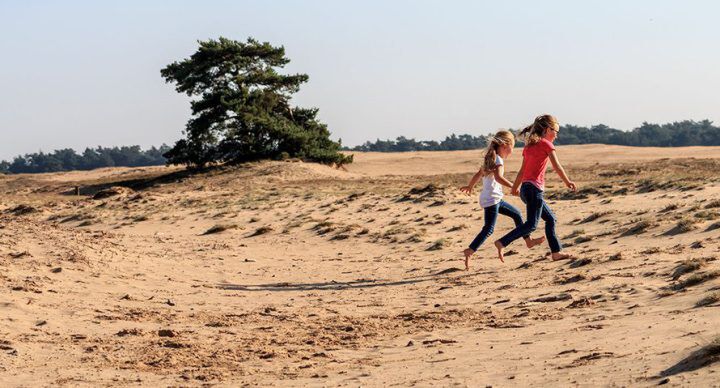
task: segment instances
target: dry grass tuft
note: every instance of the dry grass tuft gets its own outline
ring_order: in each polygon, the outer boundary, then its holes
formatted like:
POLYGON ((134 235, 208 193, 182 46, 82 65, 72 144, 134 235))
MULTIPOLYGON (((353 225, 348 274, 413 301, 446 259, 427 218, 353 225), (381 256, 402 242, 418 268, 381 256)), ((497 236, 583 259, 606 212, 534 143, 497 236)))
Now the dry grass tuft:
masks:
POLYGON ((28 205, 20 204, 15 207, 5 211, 5 213, 6 213, 18 216, 34 213, 39 211, 36 208, 28 205))
POLYGON ((593 237, 591 236, 579 236, 581 237, 577 237, 574 241, 575 244, 580 244, 588 242, 593 240, 593 237))
POLYGON ((645 232, 656 225, 654 222, 647 219, 645 219, 636 222, 633 226, 621 233, 620 237, 624 237, 629 236, 641 234, 645 232))
POLYGON ((273 231, 273 228, 269 226, 264 226, 255 230, 249 237, 253 237, 269 233, 269 232, 273 231))
POLYGON ((578 222, 580 224, 588 223, 596 220, 610 213, 612 213, 607 211, 605 212, 595 212, 578 222))
POLYGON ((434 251, 443 249, 443 248, 449 244, 449 242, 445 239, 441 238, 432 243, 426 250, 429 251, 434 251))
POLYGON ((109 188, 98 191, 92 198, 96 200, 103 199, 115 196, 127 196, 135 193, 133 190, 129 188, 120 186, 114 186, 109 188))
POLYGON ((692 260, 687 260, 683 262, 674 268, 672 275, 671 275, 673 280, 679 279, 682 275, 698 270, 706 264, 705 260, 699 259, 690 259, 692 260))
POLYGON ((311 229, 315 230, 318 235, 324 235, 334 230, 335 230, 334 224, 332 222, 328 221, 323 221, 318 223, 311 229))
POLYGON ((454 226, 447 230, 447 232, 452 232, 462 230, 467 228, 467 225, 463 224, 455 226, 454 226))
POLYGON ((202 235, 206 235, 219 233, 223 232, 227 230, 234 229, 238 228, 238 226, 234 224, 219 224, 213 226, 204 232, 202 235))
POLYGON ((414 229, 403 226, 396 226, 398 227, 393 227, 386 230, 382 235, 383 238, 386 238, 400 234, 404 234, 409 233, 413 231, 413 230, 414 229))
POLYGON ((717 208, 720 207, 720 200, 714 200, 705 205, 705 209, 717 208))
POLYGON ((707 296, 697 302, 695 307, 703 307, 712 305, 718 302, 720 302, 720 292, 713 292, 707 296))
POLYGON ((665 213, 671 211, 676 210, 680 207, 679 206, 678 204, 671 204, 667 206, 664 209, 660 210, 660 213, 665 213))
POLYGON ((147 215, 138 215, 131 220, 134 222, 141 222, 149 220, 149 216, 147 215))
POLYGON ((677 291, 682 290, 688 287, 694 286, 716 278, 720 276, 720 271, 713 271, 711 272, 697 273, 673 285, 673 290, 677 291))
POLYGON ((287 224, 285 228, 283 229, 282 233, 286 234, 290 232, 292 229, 297 228, 301 226, 306 222, 302 220, 296 220, 287 224))
POLYGON ((563 238, 564 239, 571 239, 582 235, 585 234, 585 230, 583 229, 577 229, 575 230, 563 238))
POLYGON ((720 213, 716 211, 706 210, 696 212, 693 216, 697 219, 699 219, 707 221, 713 221, 719 218, 720 218, 720 213))
POLYGON ((679 234, 686 233, 695 229, 696 229, 695 222, 694 220, 687 218, 678 221, 677 225, 663 234, 666 235, 675 235, 679 234))
POLYGON ((661 252, 661 249, 657 247, 653 247, 644 250, 639 253, 644 254, 648 254, 646 255, 652 254, 656 254, 661 252))

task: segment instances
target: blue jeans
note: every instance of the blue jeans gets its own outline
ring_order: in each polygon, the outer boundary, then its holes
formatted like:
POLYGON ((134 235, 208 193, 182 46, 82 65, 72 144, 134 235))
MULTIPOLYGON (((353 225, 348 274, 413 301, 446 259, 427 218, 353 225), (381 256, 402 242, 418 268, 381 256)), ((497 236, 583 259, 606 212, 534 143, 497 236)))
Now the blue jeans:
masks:
POLYGON ((499 240, 505 248, 514 241, 522 236, 528 235, 536 229, 540 218, 544 219, 545 225, 545 234, 552 253, 560 252, 562 247, 556 235, 555 230, 556 219, 551 210, 545 202, 543 196, 543 191, 531 183, 526 182, 521 185, 520 194, 521 199, 527 206, 527 217, 525 223, 517 227, 499 240))
POLYGON ((498 213, 512 218, 515 223, 516 227, 519 227, 523 222, 521 214, 517 209, 508 203, 502 200, 498 204, 484 208, 484 225, 482 229, 469 246, 469 248, 476 252, 480 245, 493 233, 495 224, 497 219, 498 213))

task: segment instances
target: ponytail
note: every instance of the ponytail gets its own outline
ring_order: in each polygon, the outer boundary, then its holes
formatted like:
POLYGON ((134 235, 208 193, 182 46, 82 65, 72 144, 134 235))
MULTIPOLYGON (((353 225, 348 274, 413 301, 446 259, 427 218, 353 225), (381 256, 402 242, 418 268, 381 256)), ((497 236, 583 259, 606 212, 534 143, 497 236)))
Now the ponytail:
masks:
POLYGON ((532 145, 538 143, 545 134, 547 130, 553 127, 557 122, 554 116, 546 114, 544 115, 538 116, 532 124, 524 128, 520 131, 519 136, 524 138, 526 145, 532 145))
POLYGON ((483 157, 483 165, 482 167, 483 175, 488 175, 492 173, 497 169, 496 160, 498 153, 499 146, 507 145, 513 148, 515 141, 514 135, 508 131, 503 130, 498 132, 489 139, 487 148, 483 157))
POLYGON ((498 143, 491 142, 486 150, 483 162, 483 167, 484 175, 487 175, 493 172, 497 167, 496 163, 497 151, 497 147, 499 147, 498 143))

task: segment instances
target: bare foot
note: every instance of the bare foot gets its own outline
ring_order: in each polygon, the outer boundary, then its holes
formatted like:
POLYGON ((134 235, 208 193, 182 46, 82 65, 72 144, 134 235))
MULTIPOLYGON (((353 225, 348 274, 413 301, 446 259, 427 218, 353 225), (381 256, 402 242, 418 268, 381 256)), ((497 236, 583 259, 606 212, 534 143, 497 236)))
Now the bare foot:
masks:
POLYGON ((545 241, 545 237, 543 235, 543 237, 532 239, 534 238, 531 238, 525 239, 526 245, 530 249, 536 246, 541 244, 545 241))
POLYGON ((504 263, 504 259, 503 250, 504 247, 500 241, 499 240, 494 243, 494 244, 497 249, 498 253, 498 258, 499 256, 500 261, 504 263))
POLYGON ((476 252, 469 248, 468 248, 464 250, 463 253, 465 257, 464 261, 465 263, 465 269, 466 271, 469 270, 469 261, 470 257, 476 252))
POLYGON ((564 254, 559 252, 556 252, 551 254, 551 257, 553 261, 563 260, 572 258, 572 256, 568 254, 564 254))

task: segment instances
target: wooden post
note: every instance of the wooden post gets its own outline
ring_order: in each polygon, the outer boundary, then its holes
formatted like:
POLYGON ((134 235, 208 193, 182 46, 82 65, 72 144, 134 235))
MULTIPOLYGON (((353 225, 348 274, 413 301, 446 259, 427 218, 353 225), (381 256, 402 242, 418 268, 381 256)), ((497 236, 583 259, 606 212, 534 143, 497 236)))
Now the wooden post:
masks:
POLYGON ((75 186, 75 195, 78 196, 80 195, 80 186, 75 186))

